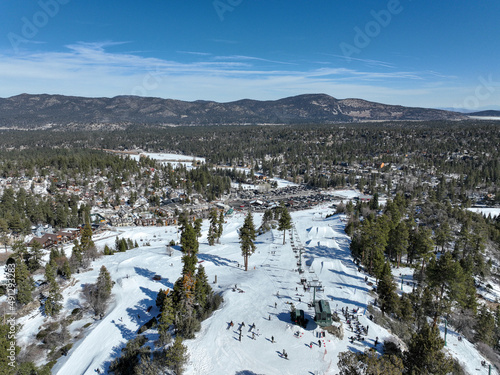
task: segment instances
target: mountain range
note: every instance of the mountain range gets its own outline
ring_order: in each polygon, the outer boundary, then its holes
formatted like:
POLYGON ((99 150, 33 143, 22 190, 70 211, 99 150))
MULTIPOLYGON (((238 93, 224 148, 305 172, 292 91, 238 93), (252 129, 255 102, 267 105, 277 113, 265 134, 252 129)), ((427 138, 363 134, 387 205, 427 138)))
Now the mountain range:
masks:
POLYGON ((88 129, 112 129, 133 124, 162 125, 235 125, 258 124, 327 124, 372 121, 402 121, 459 120, 467 119, 466 115, 456 112, 433 109, 389 105, 358 99, 337 99, 325 94, 305 94, 276 100, 262 101, 246 99, 224 103, 200 100, 191 102, 171 99, 133 96, 118 96, 111 98, 95 98, 42 94, 40 95, 23 94, 7 98, 0 98, 0 128, 35 129, 45 128, 72 129, 82 127, 88 129))

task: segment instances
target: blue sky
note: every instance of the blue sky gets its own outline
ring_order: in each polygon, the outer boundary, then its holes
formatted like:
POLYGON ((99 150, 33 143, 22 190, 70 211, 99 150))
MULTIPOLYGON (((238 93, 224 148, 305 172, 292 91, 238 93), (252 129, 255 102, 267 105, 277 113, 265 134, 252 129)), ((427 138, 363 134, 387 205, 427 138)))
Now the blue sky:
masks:
POLYGON ((496 0, 471 1, 461 0, 386 0, 380 1, 300 0, 120 0, 43 0, 37 1, 1 0, 0 8, 0 98, 25 93, 45 93, 97 97, 101 96, 136 95, 192 100, 232 101, 245 98, 268 100, 306 93, 325 93, 340 99, 354 97, 385 103, 429 107, 466 107, 470 109, 500 108, 500 2, 496 0))

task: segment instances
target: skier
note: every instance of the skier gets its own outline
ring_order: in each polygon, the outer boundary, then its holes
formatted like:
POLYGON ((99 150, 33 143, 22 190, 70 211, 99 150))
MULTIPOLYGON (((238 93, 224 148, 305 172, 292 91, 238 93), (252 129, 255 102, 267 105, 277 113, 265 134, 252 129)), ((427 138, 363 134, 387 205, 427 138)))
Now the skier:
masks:
POLYGON ((275 308, 277 308, 277 303, 275 301, 275 308))
POLYGON ((321 340, 318 340, 318 346, 321 347, 321 340))
POLYGON ((378 338, 377 336, 374 344, 375 348, 376 347, 378 343, 378 338))
POLYGON ((271 342, 274 343, 274 336, 271 337, 271 342))

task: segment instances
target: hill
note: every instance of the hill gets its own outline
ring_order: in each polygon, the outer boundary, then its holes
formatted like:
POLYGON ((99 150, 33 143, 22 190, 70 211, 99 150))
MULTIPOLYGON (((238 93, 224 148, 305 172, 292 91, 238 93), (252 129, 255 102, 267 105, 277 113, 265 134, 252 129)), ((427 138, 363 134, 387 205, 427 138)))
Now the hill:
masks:
MULTIPOLYGON (((273 230, 258 237, 256 253, 249 260, 249 271, 245 272, 241 266, 242 259, 237 230, 243 223, 244 213, 237 213, 227 218, 220 245, 211 247, 207 244, 208 222, 203 225, 198 258, 204 267, 213 289, 224 297, 224 304, 211 317, 203 322, 201 330, 194 339, 185 341, 190 357, 185 374, 304 374, 308 373, 337 374, 338 353, 346 351, 362 351, 372 348, 381 355, 383 341, 387 339, 400 340, 387 330, 369 319, 368 305, 373 304, 375 295, 371 292, 375 279, 359 271, 349 251, 349 239, 344 231, 345 218, 338 215, 327 219, 322 217, 328 210, 327 206, 291 213, 295 226, 293 242, 288 232, 284 246, 281 231, 273 230), (314 321, 314 308, 310 305, 314 297, 328 300, 332 311, 340 315, 340 322, 334 324, 343 327, 345 337, 339 338, 324 332, 314 321), (344 307, 355 312, 360 324, 370 327, 363 341, 350 342, 348 337, 354 334, 341 311, 344 307), (293 324, 290 319, 291 302, 297 309, 303 309, 308 322, 305 329, 293 324), (300 248, 304 240, 304 273, 299 276, 294 248, 300 248), (310 289, 305 290, 300 278, 310 281, 319 280, 323 287, 315 293, 310 289), (242 322, 246 325, 240 342, 237 328, 242 322), (283 349, 289 354, 288 360, 283 358, 283 349), (255 323, 255 337, 249 329, 255 323)), ((140 244, 138 248, 97 259, 89 270, 75 275, 75 280, 63 290, 64 306, 61 316, 68 316, 77 308, 83 309, 85 305, 81 295, 82 285, 95 282, 102 264, 108 269, 114 282, 112 302, 102 320, 94 320, 89 313, 67 326, 71 337, 79 336, 67 356, 62 356, 52 370, 52 374, 95 374, 97 369, 107 374, 112 360, 120 356, 127 341, 136 337, 138 329, 159 312, 155 304, 157 294, 160 289, 171 288, 181 273, 182 257, 179 247, 175 245, 172 257, 166 254, 165 245, 177 237, 177 227, 121 227, 115 232, 104 233, 93 239, 100 249, 106 244, 112 247, 117 233, 140 244), (154 280, 153 275, 161 275, 161 280, 154 280)), ((458 359, 468 373, 475 373, 484 359, 466 339, 458 340, 458 333, 448 326, 448 354, 458 359)), ((37 342, 36 334, 47 321, 38 309, 18 320, 22 327, 17 344, 23 346, 37 342)), ((159 337, 155 328, 144 332, 150 346, 159 337)), ((401 268, 396 272, 403 273, 406 281, 412 281, 412 268, 401 268)), ((256 224, 260 223, 263 214, 255 214, 256 224)), ((411 285, 404 285, 404 293, 411 293, 411 285)), ((71 253, 71 244, 65 247, 66 254, 71 253)), ((494 368, 492 374, 499 373, 494 368)), ((440 326, 442 336, 444 327, 440 326)))
POLYGON ((498 110, 486 110, 482 111, 469 113, 467 114, 468 116, 487 117, 500 117, 500 111, 498 110))
POLYGON ((235 125, 258 124, 303 124, 308 123, 323 124, 352 122, 405 120, 416 121, 441 120, 460 120, 468 118, 460 113, 440 110, 389 105, 357 99, 337 99, 325 94, 307 94, 270 101, 260 101, 247 99, 225 103, 210 101, 197 101, 191 102, 169 99, 132 96, 119 96, 111 98, 92 98, 44 94, 40 95, 23 94, 7 98, 0 98, 0 127, 6 128, 35 129, 45 128, 74 129, 83 127, 88 130, 109 129, 135 124, 160 125, 235 125))

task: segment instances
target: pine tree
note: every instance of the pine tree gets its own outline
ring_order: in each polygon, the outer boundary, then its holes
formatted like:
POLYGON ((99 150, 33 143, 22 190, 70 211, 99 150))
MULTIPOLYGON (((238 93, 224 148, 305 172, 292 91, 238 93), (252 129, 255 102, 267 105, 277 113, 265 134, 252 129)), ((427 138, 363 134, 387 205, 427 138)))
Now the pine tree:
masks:
POLYGON ((252 213, 249 211, 240 230, 239 236, 242 253, 244 259, 245 271, 249 270, 248 269, 248 260, 251 255, 255 252, 256 247, 254 243, 256 236, 252 213))
POLYGON ((495 330, 495 318, 493 314, 489 311, 487 307, 483 305, 478 315, 476 320, 475 331, 475 340, 483 342, 492 347, 496 342, 494 334, 495 330))
POLYGON ((346 352, 341 352, 339 355, 338 368, 339 366, 339 375, 401 375, 404 368, 403 361, 397 355, 384 355, 379 357, 376 352, 366 350, 364 353, 360 352, 355 353, 350 351, 346 352))
POLYGON ((97 279, 96 285, 101 297, 103 300, 107 300, 111 296, 111 292, 113 284, 110 274, 105 265, 101 266, 99 275, 97 279))
POLYGON ((380 303, 382 314, 389 313, 397 311, 398 303, 398 297, 396 292, 397 288, 393 279, 389 262, 386 262, 384 265, 377 288, 377 292, 379 296, 380 303))
POLYGON ((48 296, 45 302, 45 312, 47 316, 52 316, 57 315, 62 308, 62 297, 59 286, 57 282, 56 277, 57 266, 52 262, 46 263, 45 274, 45 278, 49 286, 48 296))
POLYGON ((196 235, 198 238, 201 237, 201 232, 203 220, 200 218, 196 218, 198 219, 195 219, 193 228, 194 228, 196 235))
POLYGON ((41 248, 42 248, 41 244, 37 241, 34 241, 29 251, 28 252, 28 267, 31 273, 32 272, 33 272, 40 268, 41 264, 40 265, 40 261, 42 257, 42 252, 41 248))
POLYGON ((422 374, 445 375, 451 372, 453 365, 453 361, 442 352, 444 345, 444 341, 440 336, 438 327, 432 327, 425 323, 418 332, 414 334, 411 340, 407 351, 404 357, 405 373, 410 374, 422 374))
POLYGON ((184 254, 189 256, 196 255, 198 251, 199 245, 197 237, 196 232, 191 223, 186 223, 182 232, 180 241, 181 245, 181 249, 184 254))
POLYGON ((451 229, 448 223, 448 221, 444 221, 437 229, 435 233, 435 242, 437 246, 441 246, 441 251, 444 252, 446 247, 448 246, 449 242, 452 238, 451 233, 451 229))
POLYGON ((104 313, 108 302, 111 296, 111 291, 113 286, 113 282, 109 273, 105 266, 102 266, 96 282, 95 284, 87 284, 84 288, 84 294, 88 302, 94 311, 95 315, 100 315, 104 313))
POLYGON ((182 375, 184 370, 183 369, 184 365, 186 364, 188 359, 187 348, 182 342, 182 337, 177 336, 172 346, 169 347, 166 352, 166 364, 168 368, 174 371, 176 375, 182 375))
POLYGON ((437 261, 433 257, 426 268, 426 278, 428 285, 433 297, 434 305, 434 325, 436 325, 438 318, 449 311, 454 301, 460 301, 464 299, 465 285, 466 279, 460 264, 452 259, 452 254, 449 251, 440 257, 437 261))
POLYGON ((161 309, 161 313, 158 324, 159 339, 160 345, 165 345, 170 342, 171 338, 168 332, 170 327, 175 321, 175 315, 173 302, 171 296, 166 296, 163 301, 163 304, 161 309))
POLYGON ((15 280, 17 288, 17 294, 16 298, 19 303, 23 305, 27 304, 33 300, 32 292, 33 292, 35 288, 33 279, 31 277, 27 267, 24 261, 18 258, 16 261, 15 276, 15 280))
POLYGON ((409 234, 408 229, 406 223, 403 221, 397 224, 389 233, 388 249, 390 250, 389 257, 392 258, 395 254, 397 261, 397 265, 399 269, 401 261, 402 256, 406 253, 408 248, 409 242, 409 234))
POLYGON ((220 239, 223 233, 224 216, 224 212, 222 210, 219 214, 219 218, 217 228, 217 241, 218 245, 220 243, 220 239))
POLYGON ((432 252, 434 248, 434 243, 431 237, 431 230, 425 227, 421 227, 416 234, 415 239, 414 247, 416 254, 420 256, 422 260, 421 271, 421 278, 423 278, 426 263, 430 258, 432 256, 432 252))
POLYGON ((195 281, 195 300, 203 310, 205 308, 208 298, 211 293, 211 287, 208 281, 207 275, 206 275, 204 267, 200 264, 197 271, 195 281))
POLYGON ((14 352, 12 358, 10 353, 11 347, 11 343, 14 341, 10 329, 11 328, 10 324, 4 324, 0 323, 0 373, 4 375, 12 375, 16 374, 16 358, 20 351, 20 347, 14 344, 14 352), (9 365, 9 363, 14 363, 14 366, 9 365))
POLYGON ((282 230, 283 232, 283 244, 285 244, 285 240, 286 230, 288 230, 292 228, 291 219, 291 217, 288 211, 288 210, 282 202, 281 205, 281 213, 280 218, 278 223, 279 225, 278 230, 282 230))
POLYGON ((66 259, 64 262, 62 270, 62 274, 67 280, 71 278, 71 268, 69 264, 69 261, 66 259))
POLYGON ((215 208, 214 208, 210 211, 209 218, 210 224, 208 233, 207 237, 208 243, 211 247, 215 244, 215 240, 217 239, 217 231, 218 219, 217 212, 215 208))
POLYGON ((79 239, 75 239, 73 243, 72 253, 70 259, 70 265, 72 269, 72 271, 75 271, 82 267, 83 263, 83 255, 82 248, 78 240, 79 239))

